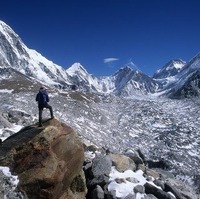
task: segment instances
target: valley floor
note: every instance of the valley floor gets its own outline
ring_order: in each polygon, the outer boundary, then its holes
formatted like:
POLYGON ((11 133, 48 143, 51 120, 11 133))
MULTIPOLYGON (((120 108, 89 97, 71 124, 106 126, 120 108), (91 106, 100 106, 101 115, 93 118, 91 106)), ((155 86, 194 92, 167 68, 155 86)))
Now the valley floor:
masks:
MULTIPOLYGON (((173 175, 191 185, 200 186, 199 178, 200 168, 200 99, 174 100, 153 97, 149 98, 126 99, 122 99, 112 96, 95 96, 78 93, 70 93, 64 94, 50 93, 50 103, 54 109, 55 117, 63 121, 76 130, 82 138, 89 140, 92 144, 122 153, 128 149, 139 149, 144 156, 146 160, 163 161, 165 169, 169 170, 173 175)), ((35 100, 35 93, 18 93, 12 94, 7 92, 0 95, 0 111, 5 113, 14 110, 19 113, 21 111, 27 114, 14 116, 24 118, 16 120, 13 115, 13 121, 18 124, 23 125, 29 124, 37 121, 38 110, 35 100)), ((50 117, 48 110, 44 110, 44 117, 50 117)))

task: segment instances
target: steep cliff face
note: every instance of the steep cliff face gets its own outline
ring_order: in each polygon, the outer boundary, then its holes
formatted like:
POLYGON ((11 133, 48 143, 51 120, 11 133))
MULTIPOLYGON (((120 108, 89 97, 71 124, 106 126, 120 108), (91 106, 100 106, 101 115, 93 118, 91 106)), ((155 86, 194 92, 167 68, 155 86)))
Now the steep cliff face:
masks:
POLYGON ((9 166, 12 174, 18 175, 19 181, 18 187, 25 196, 30 199, 36 199, 40 198, 51 199, 84 199, 87 191, 85 184, 85 180, 82 169, 84 158, 84 153, 83 146, 79 138, 76 134, 73 129, 63 123, 61 123, 55 119, 44 122, 44 127, 40 128, 34 125, 25 127, 17 133, 10 137, 1 144, 0 148, 0 165, 5 166, 9 166))

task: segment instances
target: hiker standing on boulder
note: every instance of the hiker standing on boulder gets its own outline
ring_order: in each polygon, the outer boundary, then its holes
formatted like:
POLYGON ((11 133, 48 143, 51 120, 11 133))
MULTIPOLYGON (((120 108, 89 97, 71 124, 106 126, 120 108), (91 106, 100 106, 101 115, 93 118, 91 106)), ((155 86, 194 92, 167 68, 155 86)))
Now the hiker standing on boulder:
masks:
POLYGON ((36 101, 38 102, 39 116, 39 127, 43 126, 42 125, 42 112, 44 108, 48 108, 50 112, 51 118, 52 119, 54 118, 53 113, 52 107, 48 104, 49 100, 49 97, 47 92, 45 88, 43 87, 42 86, 39 90, 38 94, 36 96, 36 101))

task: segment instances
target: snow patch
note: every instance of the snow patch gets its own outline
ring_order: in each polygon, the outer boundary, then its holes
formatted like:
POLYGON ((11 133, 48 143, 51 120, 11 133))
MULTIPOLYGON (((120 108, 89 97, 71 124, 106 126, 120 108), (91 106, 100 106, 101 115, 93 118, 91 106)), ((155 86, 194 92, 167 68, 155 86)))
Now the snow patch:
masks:
MULTIPOLYGON (((117 171, 114 166, 111 169, 110 175, 108 188, 109 192, 115 192, 116 196, 117 197, 122 199, 126 197, 129 194, 134 194, 134 190, 133 190, 136 185, 143 185, 146 183, 146 179, 143 176, 143 171, 139 170, 135 172, 134 172, 131 170, 126 170, 126 171, 122 173, 117 171), (129 178, 135 178, 136 183, 131 182, 127 180, 129 178), (118 183, 117 184, 116 179, 123 179, 122 182, 123 183, 118 183)), ((145 194, 137 194, 136 199, 140 199, 145 194)))
POLYGON ((11 93, 15 90, 11 89, 12 90, 5 89, 0 89, 0 93, 11 93))

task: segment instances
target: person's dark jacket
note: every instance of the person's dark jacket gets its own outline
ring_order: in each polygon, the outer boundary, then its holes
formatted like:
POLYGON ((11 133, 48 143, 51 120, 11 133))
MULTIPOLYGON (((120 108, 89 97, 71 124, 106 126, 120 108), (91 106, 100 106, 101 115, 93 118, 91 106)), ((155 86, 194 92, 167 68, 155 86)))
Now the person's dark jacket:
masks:
POLYGON ((48 103, 46 102, 49 102, 49 97, 46 91, 47 90, 40 90, 36 96, 36 101, 38 102, 38 106, 39 108, 42 107, 40 108, 44 107, 46 107, 44 106, 48 103))

